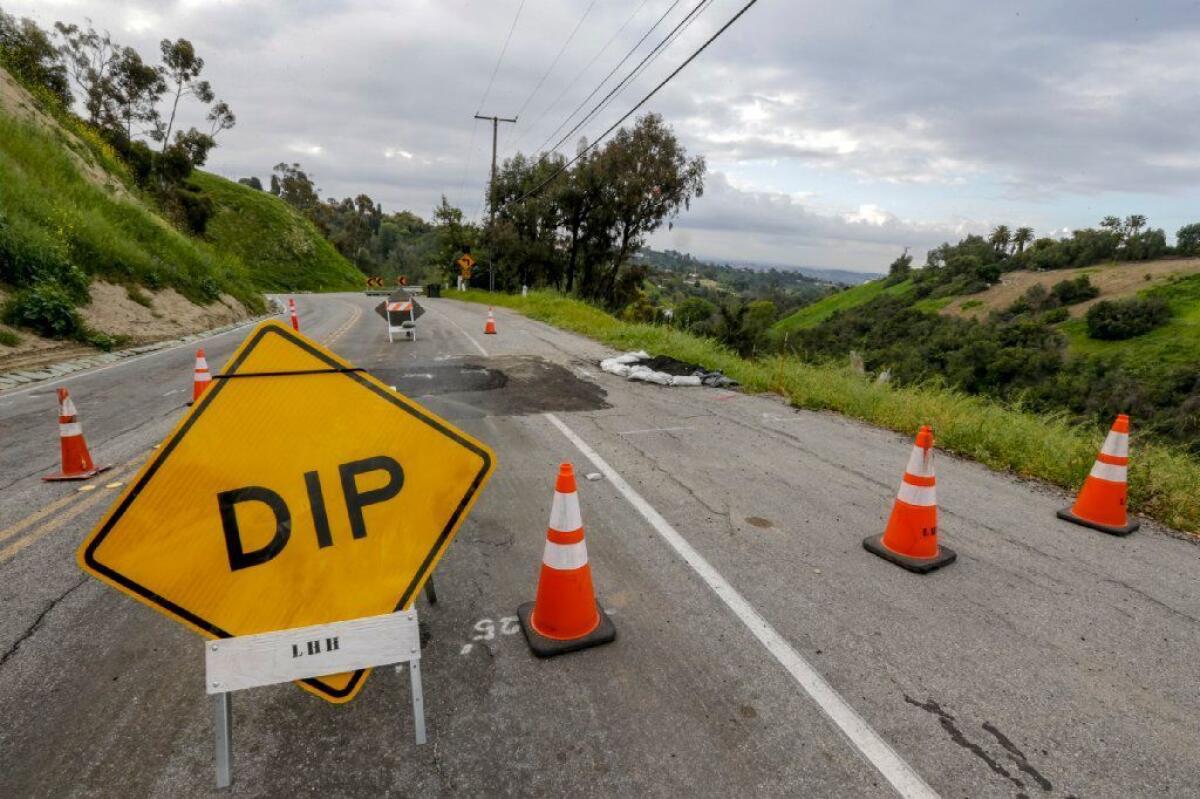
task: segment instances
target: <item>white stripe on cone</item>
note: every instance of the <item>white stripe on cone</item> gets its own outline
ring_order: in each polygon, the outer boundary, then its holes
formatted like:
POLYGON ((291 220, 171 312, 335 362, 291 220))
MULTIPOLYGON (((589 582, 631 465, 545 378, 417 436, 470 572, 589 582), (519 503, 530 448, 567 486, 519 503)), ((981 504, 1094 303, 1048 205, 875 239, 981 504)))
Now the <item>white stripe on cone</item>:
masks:
POLYGON ((553 530, 560 532, 573 532, 583 528, 577 494, 574 492, 567 494, 555 492, 548 526, 553 530))
POLYGON ((936 506, 936 488, 933 486, 917 486, 906 482, 902 482, 897 498, 902 501, 910 505, 919 506, 936 506))
POLYGON ((63 416, 77 416, 77 411, 72 399, 68 396, 61 402, 60 415, 63 416))
POLYGON ((1110 431, 1101 450, 1103 454, 1116 457, 1128 457, 1129 449, 1129 438, 1128 434, 1114 431, 1110 431))
POLYGON ((927 450, 918 446, 914 446, 910 457, 906 471, 911 475, 923 477, 934 477, 933 465, 932 449, 927 450))
POLYGON ((550 568, 563 571, 575 570, 589 564, 585 541, 565 545, 547 541, 543 557, 543 564, 550 568))
POLYGON ((206 371, 197 373, 195 379, 196 382, 210 382, 212 378, 209 372, 206 371))
POLYGON ((60 437, 65 438, 83 435, 82 434, 81 425, 77 422, 72 422, 68 423, 60 423, 60 437))
POLYGON ((1108 481, 1119 483, 1125 483, 1127 480, 1127 466, 1111 464, 1096 460, 1089 476, 1108 481))

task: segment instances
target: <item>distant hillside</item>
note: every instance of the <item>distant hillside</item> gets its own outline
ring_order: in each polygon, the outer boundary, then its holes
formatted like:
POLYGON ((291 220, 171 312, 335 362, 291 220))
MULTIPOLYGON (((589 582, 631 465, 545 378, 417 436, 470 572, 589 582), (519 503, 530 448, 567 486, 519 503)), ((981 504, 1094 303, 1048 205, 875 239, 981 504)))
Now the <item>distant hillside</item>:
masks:
POLYGON ((761 270, 770 269, 798 272, 804 275, 817 280, 848 285, 857 285, 885 276, 881 273, 865 272, 829 268, 749 261, 730 261, 734 266, 747 267, 761 270))

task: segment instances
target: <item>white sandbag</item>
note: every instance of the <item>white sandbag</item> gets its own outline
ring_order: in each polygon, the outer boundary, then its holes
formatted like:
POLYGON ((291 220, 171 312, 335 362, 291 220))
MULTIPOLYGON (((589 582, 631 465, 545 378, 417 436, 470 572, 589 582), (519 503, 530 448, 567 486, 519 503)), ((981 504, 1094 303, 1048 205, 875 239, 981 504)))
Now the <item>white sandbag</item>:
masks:
POLYGON ((672 377, 671 384, 673 386, 701 386, 701 378, 697 376, 686 376, 678 375, 672 377))
POLYGON ((615 358, 601 361, 600 366, 603 371, 625 378, 629 377, 631 369, 630 366, 617 362, 615 358))
POLYGON ((638 351, 624 354, 607 360, 611 360, 621 364, 631 365, 643 360, 648 360, 650 356, 645 351, 638 351))

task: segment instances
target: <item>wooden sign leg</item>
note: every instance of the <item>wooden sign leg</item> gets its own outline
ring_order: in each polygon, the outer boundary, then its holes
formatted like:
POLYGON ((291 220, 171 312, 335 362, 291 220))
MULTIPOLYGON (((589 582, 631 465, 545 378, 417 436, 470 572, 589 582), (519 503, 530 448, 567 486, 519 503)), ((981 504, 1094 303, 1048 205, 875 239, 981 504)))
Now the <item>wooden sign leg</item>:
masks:
POLYGON ((229 692, 214 694, 214 709, 217 785, 218 789, 229 787, 232 782, 232 729, 231 696, 229 692))

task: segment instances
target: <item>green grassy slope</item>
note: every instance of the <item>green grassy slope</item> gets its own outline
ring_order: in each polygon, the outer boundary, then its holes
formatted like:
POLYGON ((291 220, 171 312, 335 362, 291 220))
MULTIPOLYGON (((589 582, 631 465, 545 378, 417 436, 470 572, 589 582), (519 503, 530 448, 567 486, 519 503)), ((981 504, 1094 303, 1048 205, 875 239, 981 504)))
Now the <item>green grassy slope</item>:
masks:
POLYGON ((773 334, 781 336, 795 330, 812 328, 829 318, 835 313, 862 305, 881 295, 906 295, 912 288, 911 281, 907 280, 885 288, 883 279, 862 284, 828 296, 813 304, 802 307, 792 314, 776 322, 772 328, 773 334))
MULTIPOLYGON (((922 424, 933 425, 939 448, 977 460, 991 467, 1043 480, 1073 491, 1083 483, 1107 431, 1104 426, 1073 426, 1061 418, 1009 408, 988 399, 934 386, 904 387, 882 384, 847 368, 807 364, 791 356, 749 361, 717 343, 666 327, 623 322, 588 304, 547 291, 530 292, 528 297, 473 291, 451 295, 458 299, 511 308, 540 321, 596 339, 623 350, 643 349, 726 372, 751 392, 773 391, 782 395, 795 407, 833 411, 909 434, 922 424)), ((1134 440, 1136 455, 1130 465, 1130 508, 1176 528, 1200 535, 1200 462, 1170 447, 1134 440)))
POLYGON ((1200 363, 1200 275, 1194 275, 1139 293, 1144 296, 1161 296, 1169 303, 1173 315, 1168 323, 1145 334, 1121 341, 1105 341, 1088 338, 1086 323, 1083 319, 1071 320, 1060 325, 1060 329, 1067 335, 1070 352, 1119 359, 1133 367, 1178 366, 1200 363))
POLYGON ((312 224, 275 196, 225 179, 216 175, 197 171, 191 178, 216 204, 216 212, 209 221, 205 237, 220 251, 236 256, 246 265, 250 279, 257 288, 270 291, 308 290, 315 291, 350 290, 363 287, 366 279, 359 270, 337 252, 312 224))
POLYGON ((71 270, 119 283, 133 283, 153 287, 170 286, 199 304, 213 301, 220 292, 228 292, 254 308, 262 304, 242 261, 178 232, 140 202, 86 178, 78 161, 70 154, 54 130, 19 120, 0 111, 0 281, 16 287, 34 282, 70 280, 71 270))

